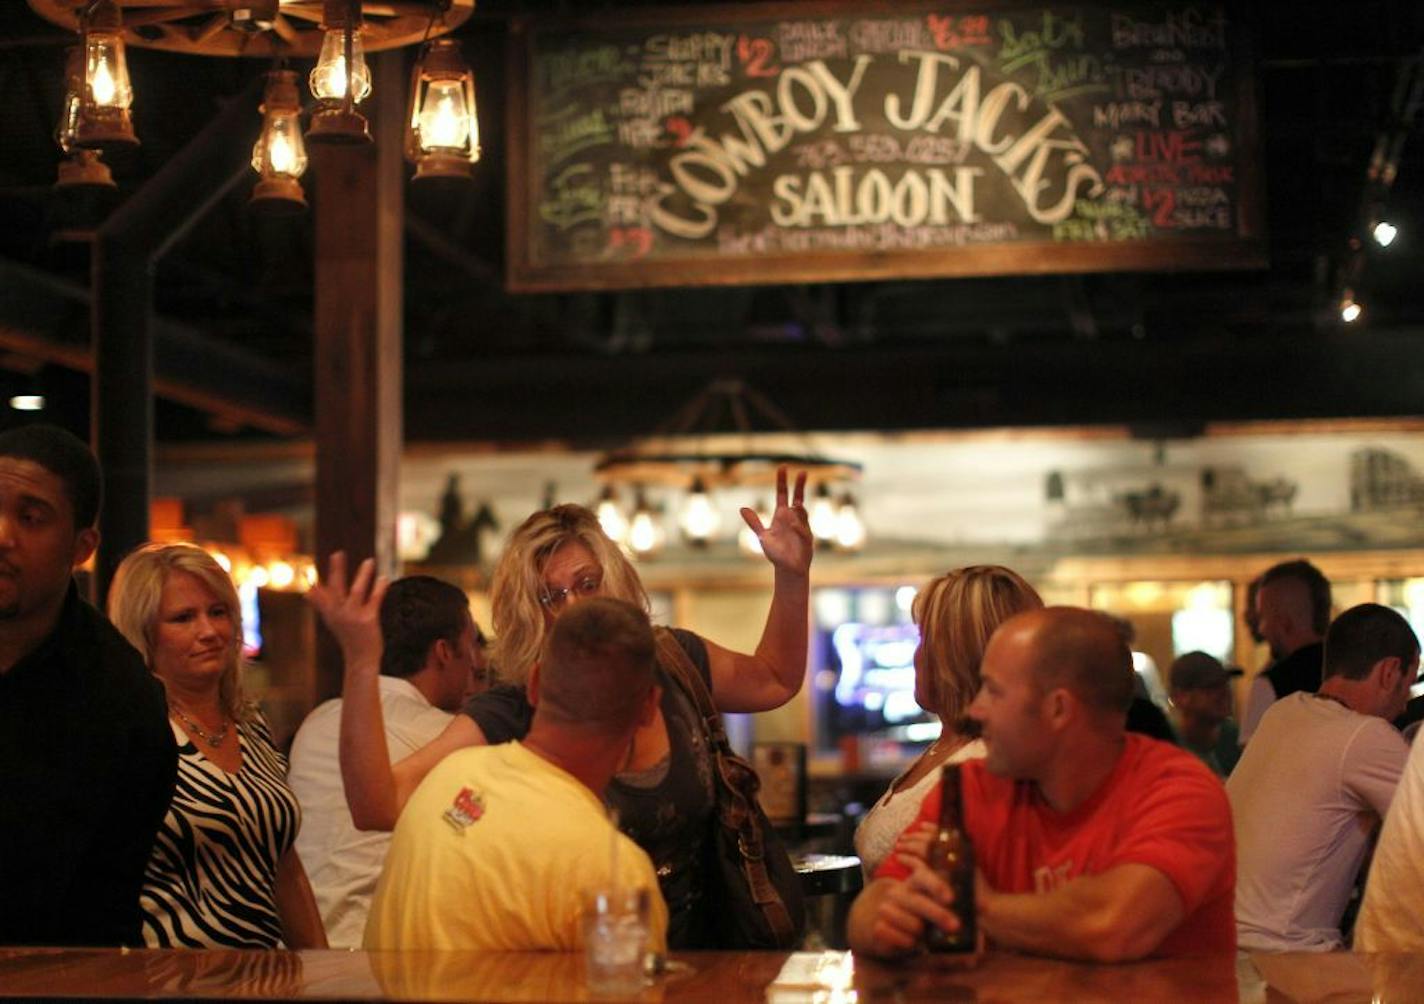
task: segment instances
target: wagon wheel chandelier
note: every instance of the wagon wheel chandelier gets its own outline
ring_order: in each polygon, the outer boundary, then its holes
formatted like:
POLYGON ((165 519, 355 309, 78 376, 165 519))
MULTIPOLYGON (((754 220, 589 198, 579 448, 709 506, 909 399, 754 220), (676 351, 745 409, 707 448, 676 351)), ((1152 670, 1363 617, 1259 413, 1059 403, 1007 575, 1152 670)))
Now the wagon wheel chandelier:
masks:
POLYGON ((128 74, 125 49, 130 46, 223 57, 266 58, 278 64, 269 74, 260 112, 264 123, 251 161, 259 179, 251 204, 260 211, 287 212, 306 208, 299 180, 307 164, 304 141, 335 144, 371 142, 368 125, 358 106, 372 91, 365 53, 419 44, 423 47, 413 71, 405 130, 405 155, 416 166, 415 177, 470 177, 480 151, 472 72, 461 56, 459 43, 444 36, 470 18, 476 0, 27 0, 31 8, 42 17, 77 34, 77 44, 66 58, 67 93, 55 137, 66 157, 60 167, 58 186, 115 187, 101 153, 139 143, 130 115, 135 96, 128 74), (300 129, 302 105, 297 72, 284 68, 288 60, 316 60, 307 80, 313 101, 307 132, 300 129))
MULTIPOLYGON (((867 532, 852 494, 846 488, 834 493, 832 485, 860 480, 861 464, 828 457, 815 450, 810 441, 771 400, 739 379, 715 379, 648 436, 598 457, 593 474, 604 485, 596 511, 604 532, 639 557, 656 555, 665 541, 658 509, 648 501, 650 487, 684 494, 677 520, 683 537, 693 547, 707 547, 724 524, 713 494, 717 489, 731 488, 772 490, 779 466, 805 471, 814 487, 808 507, 811 527, 819 546, 852 551, 864 546, 867 532), (765 448, 767 433, 781 439, 790 437, 797 446, 786 451, 765 448), (620 502, 620 491, 633 495, 631 511, 620 502)), ((738 545, 748 554, 760 554, 758 538, 744 527, 738 533, 738 545)), ((766 496, 754 506, 764 524, 772 517, 766 496)))

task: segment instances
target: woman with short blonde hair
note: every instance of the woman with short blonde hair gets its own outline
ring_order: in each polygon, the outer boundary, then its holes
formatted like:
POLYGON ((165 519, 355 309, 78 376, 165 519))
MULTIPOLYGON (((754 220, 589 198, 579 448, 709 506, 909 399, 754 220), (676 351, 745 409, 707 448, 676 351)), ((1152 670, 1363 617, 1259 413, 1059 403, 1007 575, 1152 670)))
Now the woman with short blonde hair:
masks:
POLYGON ((942 733, 901 776, 896 779, 863 819, 854 837, 865 874, 869 877, 892 850, 899 834, 915 820, 922 802, 938 782, 942 766, 985 756, 984 746, 966 712, 980 686, 980 665, 990 638, 999 625, 1020 612, 1042 608, 1044 604, 1034 588, 1014 571, 998 565, 975 565, 951 571, 933 579, 918 592, 910 610, 920 630, 920 641, 915 653, 915 697, 922 709, 941 718, 942 733))
MULTIPOLYGON (((533 513, 511 535, 491 578, 491 624, 496 635, 491 656, 502 681, 523 684, 543 645, 548 622, 541 571, 551 555, 567 542, 576 541, 591 552, 599 568, 598 583, 588 582, 597 594, 623 600, 647 612, 649 605, 647 594, 635 570, 620 548, 605 535, 594 513, 581 505, 565 504, 533 513)), ((575 581, 571 586, 577 591, 580 583, 575 581)))
POLYGON ((172 801, 155 840, 139 898, 145 944, 165 948, 326 948, 326 941, 312 892, 294 846, 300 819, 298 803, 286 781, 286 761, 276 749, 266 719, 244 696, 242 686, 242 628, 239 598, 228 574, 202 548, 186 543, 149 543, 127 556, 116 571, 108 600, 109 616, 163 685, 178 756, 178 774, 172 801))

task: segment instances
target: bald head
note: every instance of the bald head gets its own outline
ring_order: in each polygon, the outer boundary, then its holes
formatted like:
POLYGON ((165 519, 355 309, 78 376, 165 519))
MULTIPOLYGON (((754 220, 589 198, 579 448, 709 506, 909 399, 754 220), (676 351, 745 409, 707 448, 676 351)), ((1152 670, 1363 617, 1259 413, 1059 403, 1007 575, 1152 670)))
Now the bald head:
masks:
POLYGON ((1062 687, 1071 692, 1087 707, 1113 714, 1125 714, 1133 695, 1134 672, 1130 652, 1117 626, 1104 614, 1074 607, 1049 607, 1020 614, 1001 625, 995 640, 1025 647, 1035 681, 1044 692, 1062 687))
POLYGON ((632 604, 611 598, 595 597, 576 603, 557 617, 544 643, 539 669, 539 683, 536 716, 545 722, 618 735, 635 725, 655 681, 656 662, 655 643, 647 614, 632 604))

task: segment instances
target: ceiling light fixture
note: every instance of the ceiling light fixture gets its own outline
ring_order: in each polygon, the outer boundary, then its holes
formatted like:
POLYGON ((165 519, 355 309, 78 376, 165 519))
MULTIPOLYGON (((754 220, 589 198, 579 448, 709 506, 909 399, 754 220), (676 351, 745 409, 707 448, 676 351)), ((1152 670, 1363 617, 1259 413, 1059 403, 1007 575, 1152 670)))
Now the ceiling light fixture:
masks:
POLYGON ((80 147, 101 149, 138 144, 131 117, 133 94, 127 66, 121 14, 114 0, 100 0, 80 15, 83 81, 72 133, 72 142, 80 147))
POLYGON ((409 113, 405 137, 405 156, 417 167, 413 179, 442 178, 468 179, 472 177, 472 166, 481 156, 473 76, 472 71, 462 57, 459 42, 441 37, 427 44, 413 68, 410 90, 409 113))
POLYGON ((1377 244, 1382 248, 1386 248, 1390 246, 1398 235, 1398 229, 1388 221, 1381 220, 1375 224, 1372 230, 1372 235, 1377 244))
POLYGON ((304 211, 308 207, 299 180, 308 165, 300 124, 300 104, 295 71, 276 70, 269 73, 260 110, 263 116, 262 131, 253 149, 252 164, 260 179, 254 188, 249 204, 254 209, 270 215, 290 215, 304 211))
POLYGON ((75 46, 68 49, 66 55, 66 92, 55 136, 56 142, 67 156, 59 165, 55 187, 62 190, 84 188, 117 189, 110 170, 101 160, 99 151, 81 148, 77 142, 77 132, 84 88, 84 73, 83 46, 75 46))
POLYGON ((325 34, 319 58, 309 77, 310 88, 318 104, 312 115, 307 137, 314 142, 351 144, 372 142, 367 120, 354 106, 371 94, 371 78, 361 37, 362 21, 360 6, 353 0, 326 0, 323 9, 323 26, 325 34))
MULTIPOLYGON (((662 530, 658 511, 646 503, 649 485, 684 496, 677 519, 685 541, 696 548, 711 547, 726 522, 718 496, 725 490, 745 496, 746 491, 773 487, 779 467, 805 472, 818 484, 811 505, 812 526, 824 546, 838 547, 837 530, 840 508, 831 490, 832 483, 858 480, 861 465, 829 458, 811 449, 809 441, 771 401, 738 379, 716 379, 710 383, 651 435, 600 456, 593 473, 605 486, 598 506, 616 506, 616 486, 633 485, 639 501, 630 521, 626 543, 636 555, 648 555, 663 543, 652 544, 652 529, 662 530), (788 437, 799 443, 801 450, 776 450, 788 437)), ((848 530, 845 539, 864 543, 864 525, 858 533, 848 530)), ((746 553, 757 553, 741 535, 737 537, 746 553)), ((743 504, 724 503, 729 510, 743 504)))

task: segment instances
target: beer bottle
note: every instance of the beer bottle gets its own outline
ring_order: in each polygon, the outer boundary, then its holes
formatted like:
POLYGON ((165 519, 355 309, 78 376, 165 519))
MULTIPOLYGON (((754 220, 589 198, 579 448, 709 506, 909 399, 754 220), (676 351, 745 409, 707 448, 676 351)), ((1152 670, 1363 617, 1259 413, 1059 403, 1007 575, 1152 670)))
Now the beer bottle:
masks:
POLYGON ((947 765, 942 768, 941 801, 938 830, 930 847, 928 866, 948 883, 953 891, 953 902, 948 907, 960 921, 959 929, 951 933, 932 926, 925 931, 926 946, 932 951, 953 953, 973 953, 976 948, 977 934, 975 900, 975 869, 972 845, 964 828, 960 769, 958 765, 947 765))

